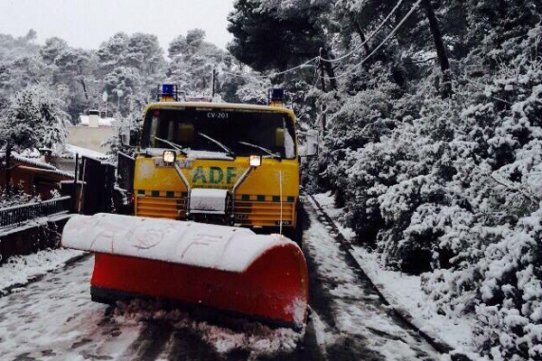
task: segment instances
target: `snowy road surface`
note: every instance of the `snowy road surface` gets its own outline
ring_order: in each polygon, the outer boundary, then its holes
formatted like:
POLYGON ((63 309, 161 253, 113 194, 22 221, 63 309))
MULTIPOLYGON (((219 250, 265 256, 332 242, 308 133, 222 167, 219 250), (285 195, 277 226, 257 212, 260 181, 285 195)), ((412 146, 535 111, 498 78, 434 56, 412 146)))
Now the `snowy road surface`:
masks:
POLYGON ((311 224, 304 237, 304 249, 309 263, 312 313, 306 330, 298 332, 288 329, 272 329, 257 323, 238 320, 201 321, 177 310, 163 311, 151 304, 134 302, 114 307, 91 302, 89 292, 89 279, 93 261, 91 256, 48 275, 41 280, 0 299, 0 360, 248 360, 380 360, 384 361, 439 360, 439 354, 413 331, 393 316, 358 269, 351 265, 313 209, 307 206, 311 224))

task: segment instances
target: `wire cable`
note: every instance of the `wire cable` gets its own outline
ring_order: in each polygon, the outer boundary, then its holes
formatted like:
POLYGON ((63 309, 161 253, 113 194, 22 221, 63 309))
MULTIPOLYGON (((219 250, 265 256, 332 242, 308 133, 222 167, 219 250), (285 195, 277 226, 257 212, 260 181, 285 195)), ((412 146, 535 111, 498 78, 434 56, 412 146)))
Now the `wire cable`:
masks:
POLYGON ((391 38, 406 21, 410 16, 418 7, 422 0, 418 0, 409 11, 403 18, 399 23, 388 35, 375 49, 361 61, 362 64, 366 61, 373 55, 391 38))
MULTIPOLYGON (((332 63, 338 62, 350 56, 361 47, 367 43, 385 24, 403 2, 403 0, 399 0, 399 1, 392 10, 377 28, 360 46, 348 53, 336 59, 327 59, 320 56, 317 56, 306 61, 296 66, 287 69, 283 71, 273 73, 265 75, 255 74, 238 74, 226 71, 221 71, 221 74, 242 78, 256 77, 262 79, 268 79, 294 71, 304 67, 316 61, 318 66, 322 61, 332 63)), ((392 37, 417 8, 422 0, 418 0, 409 11, 379 45, 373 49, 374 50, 358 63, 359 66, 364 63, 376 53, 380 48, 386 44, 388 40, 392 37)), ((329 79, 340 79, 356 71, 356 69, 333 77, 325 77, 329 79)))
POLYGON ((338 62, 351 56, 369 42, 381 29, 384 26, 399 7, 402 4, 403 0, 399 0, 395 6, 386 17, 372 33, 359 45, 348 53, 341 56, 342 57, 331 59, 321 58, 321 60, 326 62, 333 63, 338 62))
MULTIPOLYGON (((395 35, 395 34, 417 8, 422 0, 418 0, 409 11, 402 19, 397 25, 386 37, 378 46, 373 49, 373 51, 360 61, 357 65, 361 65, 364 63, 376 53, 381 47, 385 45, 390 38, 395 35)), ((329 79, 339 79, 348 75, 356 71, 357 69, 332 77, 326 77, 329 79)))
POLYGON ((264 79, 267 78, 271 78, 291 72, 304 67, 311 64, 312 63, 319 60, 320 56, 315 56, 317 57, 312 58, 305 62, 291 68, 286 69, 286 70, 269 74, 264 75, 263 73, 262 75, 256 74, 237 74, 226 71, 222 71, 222 74, 243 78, 251 77, 255 77, 264 79))

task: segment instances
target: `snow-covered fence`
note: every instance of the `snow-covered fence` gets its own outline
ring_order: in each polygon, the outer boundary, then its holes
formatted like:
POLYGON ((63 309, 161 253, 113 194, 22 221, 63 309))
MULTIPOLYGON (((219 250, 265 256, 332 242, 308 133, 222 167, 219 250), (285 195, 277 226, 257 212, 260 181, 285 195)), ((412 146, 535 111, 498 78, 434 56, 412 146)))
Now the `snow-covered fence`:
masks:
POLYGON ((0 209, 0 227, 18 225, 32 219, 70 211, 72 205, 70 196, 65 196, 45 201, 32 203, 24 205, 13 206, 0 209))

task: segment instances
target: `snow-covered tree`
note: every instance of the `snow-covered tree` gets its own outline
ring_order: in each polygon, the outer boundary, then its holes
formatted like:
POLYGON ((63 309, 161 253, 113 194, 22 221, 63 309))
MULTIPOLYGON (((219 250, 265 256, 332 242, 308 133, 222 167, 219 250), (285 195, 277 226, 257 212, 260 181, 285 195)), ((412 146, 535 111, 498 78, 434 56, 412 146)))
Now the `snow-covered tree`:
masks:
POLYGON ((229 53, 206 41, 204 31, 200 29, 188 30, 186 36, 180 35, 171 42, 168 50, 170 61, 167 73, 168 81, 178 85, 181 91, 190 96, 211 96, 212 90, 213 72, 216 72, 215 83, 215 92, 227 101, 239 101, 239 95, 248 94, 248 89, 238 94, 239 87, 255 83, 234 74, 241 75, 245 73, 244 66, 237 64, 229 53))
POLYGON ((137 33, 130 35, 123 33, 117 33, 110 39, 102 44, 97 52, 99 63, 98 73, 104 81, 104 89, 111 96, 112 108, 118 108, 121 116, 127 116, 133 102, 143 104, 148 101, 152 91, 165 77, 165 68, 166 64, 162 49, 159 45, 157 37, 149 34, 137 33))
MULTIPOLYGON (((338 206, 344 207, 344 220, 358 234, 355 241, 375 251, 386 266, 413 273, 423 273, 424 289, 443 314, 460 317, 467 312, 477 320, 476 342, 480 353, 489 360, 541 360, 542 298, 540 255, 542 156, 542 59, 542 5, 533 0, 511 1, 420 1, 418 9, 413 9, 414 1, 335 0, 322 5, 319 1, 238 0, 230 17, 230 29, 235 38, 230 48, 236 57, 266 72, 280 71, 319 54, 309 47, 320 33, 331 55, 341 59, 329 63, 337 76, 334 80, 328 73, 305 89, 305 97, 294 97, 298 111, 304 107, 315 107, 318 115, 304 124, 319 128, 324 134, 319 164, 310 163, 311 187, 334 191, 338 206), (412 8, 412 13, 381 48, 377 48, 412 8), (315 11, 311 31, 304 28, 304 14, 315 11), (299 32, 287 21, 291 13, 301 16, 299 32), (311 54, 298 55, 299 49, 309 49, 311 54), (284 40, 295 34, 297 41, 284 40), (278 52, 276 58, 265 51, 278 52)), ((278 80, 288 89, 297 89, 310 78, 305 70, 297 70, 278 80)))
POLYGON ((67 125, 70 117, 62 110, 62 103, 49 88, 39 85, 35 85, 19 91, 12 98, 9 104, 4 110, 0 119, 0 138, 4 146, 9 144, 14 150, 21 150, 45 147, 51 149, 55 148, 58 145, 64 144, 67 134, 67 125))

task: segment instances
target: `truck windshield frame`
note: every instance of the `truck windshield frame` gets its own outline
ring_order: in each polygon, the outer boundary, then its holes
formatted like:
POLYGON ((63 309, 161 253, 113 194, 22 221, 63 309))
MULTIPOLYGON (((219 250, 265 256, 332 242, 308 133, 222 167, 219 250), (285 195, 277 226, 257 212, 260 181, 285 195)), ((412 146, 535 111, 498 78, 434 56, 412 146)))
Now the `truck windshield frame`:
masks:
POLYGON ((297 149, 295 141, 294 121, 287 113, 270 111, 209 108, 185 108, 181 109, 161 108, 150 108, 145 115, 144 121, 142 143, 142 148, 161 148, 160 143, 155 137, 165 139, 178 145, 187 150, 216 152, 223 153, 224 149, 200 134, 205 134, 221 143, 232 151, 235 156, 245 156, 256 155, 269 156, 268 150, 284 159, 295 159, 297 155, 297 149), (257 145, 263 149, 248 146, 242 143, 251 143, 257 145))

